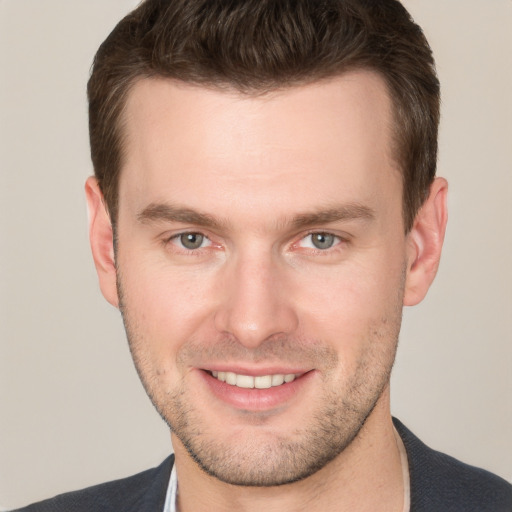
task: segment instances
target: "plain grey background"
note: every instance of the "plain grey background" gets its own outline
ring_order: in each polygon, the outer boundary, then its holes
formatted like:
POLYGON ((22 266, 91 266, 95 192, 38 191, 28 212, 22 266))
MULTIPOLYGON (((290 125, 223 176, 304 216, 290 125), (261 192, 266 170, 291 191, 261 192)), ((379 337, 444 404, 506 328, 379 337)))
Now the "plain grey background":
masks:
MULTIPOLYGON (((0 505, 11 508, 61 492, 132 474, 160 462, 171 450, 168 431, 146 397, 133 368, 118 312, 107 304, 100 294, 88 245, 83 183, 92 172, 88 150, 85 87, 93 54, 115 24, 137 2, 130 0, 0 0, 0 505)), ((406 0, 405 4, 424 29, 436 55, 443 94, 439 171, 450 183, 450 218, 444 254, 438 277, 424 304, 406 310, 397 362, 392 381, 392 411, 429 445, 512 480, 512 95, 512 0, 406 0)))

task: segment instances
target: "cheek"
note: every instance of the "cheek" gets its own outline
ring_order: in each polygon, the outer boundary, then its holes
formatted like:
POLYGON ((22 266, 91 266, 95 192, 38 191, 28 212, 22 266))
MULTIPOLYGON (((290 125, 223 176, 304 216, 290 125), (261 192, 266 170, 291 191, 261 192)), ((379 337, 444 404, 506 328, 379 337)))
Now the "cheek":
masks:
MULTIPOLYGON (((387 323, 395 325, 396 319, 401 317, 403 290, 403 273, 401 260, 382 257, 373 261, 369 260, 315 272, 304 275, 296 287, 296 292, 299 299, 296 303, 299 309, 302 326, 307 331, 348 351, 353 350, 358 351, 366 339, 375 338, 372 334, 388 330, 387 323)), ((377 336, 383 338, 388 336, 377 336)))
POLYGON ((133 254, 130 258, 119 262, 120 271, 119 276, 122 292, 122 300, 126 325, 132 343, 139 352, 144 352, 144 357, 154 362, 153 367, 175 364, 176 355, 185 343, 195 337, 207 338, 208 319, 212 314, 211 299, 213 291, 211 281, 198 273, 184 270, 178 270, 149 261, 138 260, 133 254))

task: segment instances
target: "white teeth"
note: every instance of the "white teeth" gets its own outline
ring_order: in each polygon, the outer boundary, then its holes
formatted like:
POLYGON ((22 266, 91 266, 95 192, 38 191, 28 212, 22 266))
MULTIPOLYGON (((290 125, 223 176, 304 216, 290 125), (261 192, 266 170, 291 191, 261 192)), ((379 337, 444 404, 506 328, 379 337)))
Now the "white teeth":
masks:
POLYGON ((272 376, 268 375, 266 376, 259 376, 254 378, 254 387, 260 389, 266 389, 271 387, 272 385, 272 376))
POLYGON ((238 374, 231 372, 212 371, 212 376, 223 382, 237 387, 251 389, 251 388, 262 389, 266 389, 294 381, 297 375, 293 374, 278 374, 259 376, 256 377, 238 374))
POLYGON ((226 372, 226 377, 225 379, 226 383, 232 385, 236 385, 237 383, 237 376, 235 373, 231 372, 226 372))
POLYGON ((236 380, 235 384, 237 387, 246 388, 254 388, 255 382, 255 378, 251 376, 241 375, 236 375, 236 380))
POLYGON ((274 386, 278 386, 284 383, 284 375, 280 374, 274 374, 276 375, 272 375, 272 380, 271 385, 274 386))

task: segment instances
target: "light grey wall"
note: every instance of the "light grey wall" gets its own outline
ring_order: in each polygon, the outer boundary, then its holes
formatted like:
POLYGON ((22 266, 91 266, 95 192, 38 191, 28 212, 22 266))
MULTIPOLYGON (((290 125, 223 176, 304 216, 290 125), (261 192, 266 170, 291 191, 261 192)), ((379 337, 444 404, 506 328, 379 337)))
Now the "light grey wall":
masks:
MULTIPOLYGON (((171 450, 168 432, 146 397, 131 364, 118 312, 106 304, 99 292, 88 246, 83 181, 92 172, 88 152, 85 86, 93 53, 117 20, 135 4, 135 0, 0 0, 0 506, 14 507, 64 491, 123 476, 156 464, 171 450)), ((508 0, 408 0, 404 2, 427 33, 436 54, 443 91, 443 114, 439 173, 450 180, 450 220, 445 252, 437 281, 424 304, 406 311, 399 355, 392 383, 393 411, 430 445, 512 480, 512 199, 512 72, 510 62, 512 46, 512 2, 508 0)))

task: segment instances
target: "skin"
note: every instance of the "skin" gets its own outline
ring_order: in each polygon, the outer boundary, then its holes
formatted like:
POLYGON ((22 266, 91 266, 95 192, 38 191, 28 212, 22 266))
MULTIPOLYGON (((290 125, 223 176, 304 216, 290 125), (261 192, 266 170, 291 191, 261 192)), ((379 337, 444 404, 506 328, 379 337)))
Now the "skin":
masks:
POLYGON ((140 81, 130 93, 126 108, 126 155, 119 186, 118 246, 114 257, 111 224, 94 177, 86 185, 91 222, 90 239, 104 297, 122 311, 134 361, 149 396, 171 428, 180 488, 180 510, 278 510, 401 510, 403 494, 401 470, 389 409, 389 378, 399 334, 402 306, 416 304, 424 297, 437 271, 446 221, 446 182, 438 177, 409 234, 404 233, 402 209, 402 182, 399 168, 391 153, 391 103, 382 79, 371 72, 355 72, 326 81, 254 97, 155 79, 140 81), (246 374, 295 373, 300 376, 281 397, 275 390, 242 392, 225 384, 219 392, 209 372, 217 370, 246 374), (315 233, 333 235, 320 250, 313 242, 315 233), (199 248, 185 247, 182 233, 193 233, 199 248))

